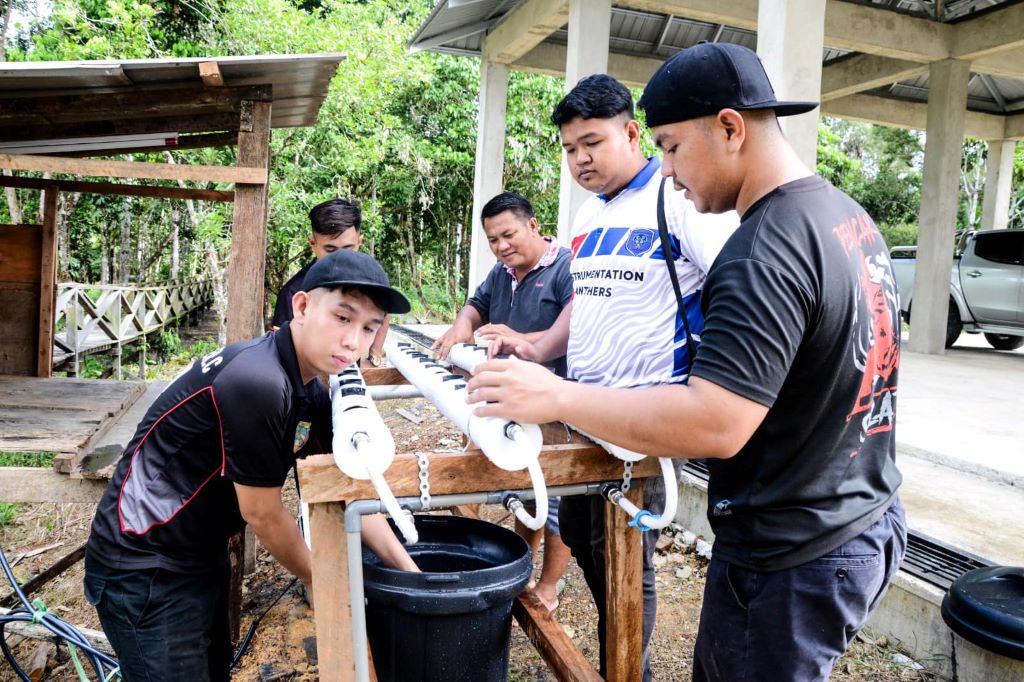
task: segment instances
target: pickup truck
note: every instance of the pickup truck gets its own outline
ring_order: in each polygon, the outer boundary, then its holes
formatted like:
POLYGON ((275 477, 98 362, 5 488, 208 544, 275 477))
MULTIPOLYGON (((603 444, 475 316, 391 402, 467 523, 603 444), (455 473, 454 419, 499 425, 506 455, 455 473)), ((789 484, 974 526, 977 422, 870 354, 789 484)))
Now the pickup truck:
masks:
MULTIPOLYGON (((966 232, 959 240, 951 274, 945 347, 951 347, 962 331, 983 334, 992 347, 1001 350, 1014 350, 1024 345, 1024 230, 988 230, 966 232)), ((916 247, 892 247, 890 255, 901 301, 901 311, 905 320, 911 325, 912 301, 916 247)))

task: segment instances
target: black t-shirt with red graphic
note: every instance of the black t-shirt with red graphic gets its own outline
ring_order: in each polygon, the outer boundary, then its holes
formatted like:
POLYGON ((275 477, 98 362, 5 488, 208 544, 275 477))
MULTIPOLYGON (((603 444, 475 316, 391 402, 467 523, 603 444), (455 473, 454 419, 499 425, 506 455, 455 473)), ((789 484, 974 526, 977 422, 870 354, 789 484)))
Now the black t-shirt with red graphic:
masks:
POLYGON ((704 285, 705 326, 692 374, 769 407, 766 418, 736 457, 709 461, 709 519, 715 535, 715 556, 754 570, 782 570, 820 557, 863 531, 885 512, 902 480, 895 464, 894 430, 900 330, 898 295, 885 243, 871 219, 856 202, 817 176, 784 184, 751 206, 715 261, 704 285))
POLYGON ((331 443, 331 416, 329 395, 319 378, 303 385, 289 328, 287 324, 279 330, 253 340, 229 345, 195 362, 164 390, 148 411, 126 449, 97 508, 87 548, 93 559, 117 569, 162 568, 180 573, 202 573, 219 568, 226 560, 227 539, 244 528, 233 483, 262 487, 281 487, 297 457, 310 453, 329 451, 331 443))

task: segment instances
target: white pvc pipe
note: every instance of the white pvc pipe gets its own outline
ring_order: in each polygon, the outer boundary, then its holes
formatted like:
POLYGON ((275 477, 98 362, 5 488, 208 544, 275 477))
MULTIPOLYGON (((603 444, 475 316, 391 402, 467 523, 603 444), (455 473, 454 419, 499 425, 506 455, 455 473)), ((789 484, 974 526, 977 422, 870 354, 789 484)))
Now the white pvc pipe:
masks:
MULTIPOLYGON (((461 429, 484 453, 493 464, 507 471, 529 470, 537 502, 537 514, 532 517, 524 511, 516 517, 530 529, 542 528, 547 518, 547 496, 542 472, 537 462, 543 441, 539 426, 532 424, 521 424, 496 417, 480 417, 473 414, 479 403, 467 404, 466 381, 460 376, 449 373, 444 367, 425 354, 417 351, 412 344, 389 340, 387 354, 389 361, 447 417, 461 429)), ((482 360, 487 358, 484 350, 482 360)))
POLYGON ((333 455, 338 468, 349 477, 360 480, 370 480, 388 512, 408 543, 413 544, 419 540, 413 520, 399 506, 383 475, 394 459, 395 446, 392 434, 384 423, 371 398, 357 365, 353 364, 340 373, 329 378, 333 420, 333 455))
POLYGON ((415 386, 406 384, 398 385, 382 385, 368 386, 369 395, 374 401, 396 399, 419 398, 423 395, 415 386))

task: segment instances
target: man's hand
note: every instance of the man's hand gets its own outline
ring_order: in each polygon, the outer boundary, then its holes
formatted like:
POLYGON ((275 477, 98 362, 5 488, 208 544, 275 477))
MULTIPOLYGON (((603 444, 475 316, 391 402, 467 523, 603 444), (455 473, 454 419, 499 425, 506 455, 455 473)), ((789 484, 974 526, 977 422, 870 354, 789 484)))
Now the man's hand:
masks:
POLYGON ((431 349, 436 351, 437 358, 441 360, 446 359, 452 347, 459 343, 471 343, 473 340, 473 330, 471 325, 465 321, 460 319, 456 319, 455 323, 440 337, 432 344, 431 349))
POLYGON ((543 366, 513 358, 506 360, 491 360, 477 366, 467 387, 469 393, 467 403, 487 402, 475 410, 476 416, 496 416, 525 423, 544 423, 560 420, 559 411, 565 382, 543 366))
POLYGON ((539 354, 534 344, 525 340, 520 336, 502 336, 493 337, 488 348, 488 356, 491 360, 501 355, 513 355, 521 359, 533 362, 541 362, 539 354))
POLYGON ((490 340, 500 336, 516 338, 523 340, 527 339, 525 335, 515 331, 506 325, 502 324, 485 324, 475 331, 475 336, 484 339, 490 340))

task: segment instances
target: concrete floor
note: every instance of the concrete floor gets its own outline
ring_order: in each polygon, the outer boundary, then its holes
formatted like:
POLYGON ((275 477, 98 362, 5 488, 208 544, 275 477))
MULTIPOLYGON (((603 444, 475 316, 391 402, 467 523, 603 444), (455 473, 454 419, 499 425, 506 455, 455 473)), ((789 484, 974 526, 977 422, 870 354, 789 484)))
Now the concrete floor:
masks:
POLYGON ((908 511, 908 522, 911 528, 1000 564, 1024 566, 1024 433, 1024 349, 1004 353, 990 348, 981 336, 964 334, 944 356, 929 356, 904 351, 901 360, 897 420, 898 463, 905 479, 901 494, 908 511))

